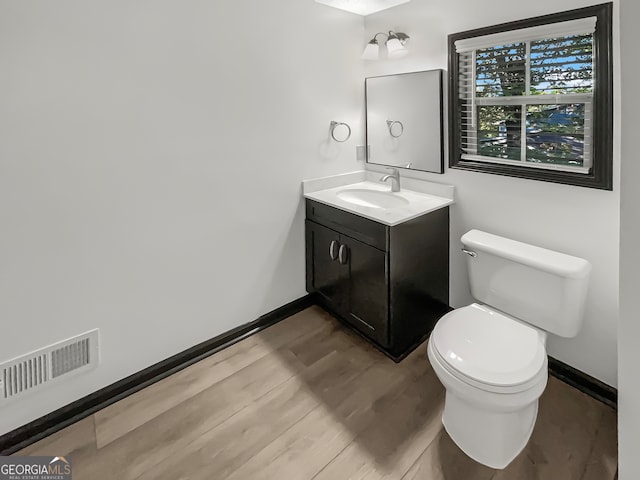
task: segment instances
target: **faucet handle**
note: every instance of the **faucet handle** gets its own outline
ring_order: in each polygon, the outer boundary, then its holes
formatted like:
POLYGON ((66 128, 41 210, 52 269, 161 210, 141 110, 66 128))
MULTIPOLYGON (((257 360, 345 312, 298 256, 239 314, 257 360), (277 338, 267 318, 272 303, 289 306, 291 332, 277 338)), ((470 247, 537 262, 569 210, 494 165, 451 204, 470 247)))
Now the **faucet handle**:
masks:
POLYGON ((388 181, 386 180, 391 179, 391 186, 392 184, 391 191, 394 192, 400 192, 400 178, 399 169, 391 167, 391 173, 383 176, 380 180, 383 182, 388 181))

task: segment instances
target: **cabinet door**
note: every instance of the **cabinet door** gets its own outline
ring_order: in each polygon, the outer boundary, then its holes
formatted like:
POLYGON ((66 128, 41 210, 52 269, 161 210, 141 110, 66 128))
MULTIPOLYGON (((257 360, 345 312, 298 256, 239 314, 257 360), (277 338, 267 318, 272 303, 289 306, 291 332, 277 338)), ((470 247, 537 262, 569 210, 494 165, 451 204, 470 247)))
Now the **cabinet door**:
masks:
POLYGON ((382 251, 349 237, 342 235, 340 239, 342 244, 347 245, 348 259, 341 259, 349 266, 347 308, 350 322, 366 335, 372 338, 385 347, 389 346, 388 323, 388 300, 386 254, 382 251))
POLYGON ((345 266, 340 264, 337 257, 340 246, 339 233, 308 220, 306 224, 307 272, 307 291, 316 292, 332 303, 338 311, 342 311, 345 295, 345 266))

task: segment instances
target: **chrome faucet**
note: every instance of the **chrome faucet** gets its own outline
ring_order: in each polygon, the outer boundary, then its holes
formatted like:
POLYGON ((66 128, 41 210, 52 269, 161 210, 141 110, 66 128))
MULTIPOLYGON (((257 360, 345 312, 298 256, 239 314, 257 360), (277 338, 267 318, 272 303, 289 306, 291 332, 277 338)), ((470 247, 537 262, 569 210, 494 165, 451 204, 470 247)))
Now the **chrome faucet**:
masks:
POLYGON ((398 169, 392 167, 391 173, 383 176, 379 181, 384 182, 391 179, 391 192, 400 192, 400 177, 398 169))

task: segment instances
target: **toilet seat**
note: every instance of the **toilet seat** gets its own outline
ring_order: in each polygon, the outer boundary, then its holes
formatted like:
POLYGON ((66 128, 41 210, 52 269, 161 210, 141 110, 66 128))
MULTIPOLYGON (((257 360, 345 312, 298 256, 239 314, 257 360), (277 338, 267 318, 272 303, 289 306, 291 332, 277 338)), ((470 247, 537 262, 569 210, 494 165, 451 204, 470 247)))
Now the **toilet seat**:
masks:
POLYGON ((452 375, 466 383, 486 391, 502 393, 517 393, 531 388, 547 378, 547 359, 543 334, 537 330, 486 306, 477 304, 454 310, 441 318, 436 325, 430 339, 432 350, 444 368, 452 375))

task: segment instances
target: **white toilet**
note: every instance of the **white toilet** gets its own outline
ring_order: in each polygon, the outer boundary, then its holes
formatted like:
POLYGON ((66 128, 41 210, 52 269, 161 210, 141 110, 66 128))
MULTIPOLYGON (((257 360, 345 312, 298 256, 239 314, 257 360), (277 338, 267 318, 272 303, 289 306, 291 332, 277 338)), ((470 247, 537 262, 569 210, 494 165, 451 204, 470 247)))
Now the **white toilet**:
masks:
POLYGON ((451 311, 438 321, 428 341, 428 356, 435 372, 446 389, 445 406, 442 421, 446 430, 455 443, 469 456, 480 463, 499 469, 506 467, 525 447, 531 435, 537 416, 538 400, 545 388, 547 380, 546 332, 565 337, 574 337, 581 327, 591 265, 585 260, 472 229, 461 238, 466 255, 472 296, 480 302, 451 311))

